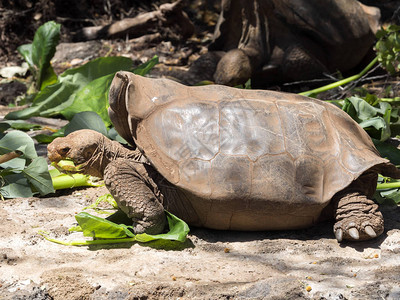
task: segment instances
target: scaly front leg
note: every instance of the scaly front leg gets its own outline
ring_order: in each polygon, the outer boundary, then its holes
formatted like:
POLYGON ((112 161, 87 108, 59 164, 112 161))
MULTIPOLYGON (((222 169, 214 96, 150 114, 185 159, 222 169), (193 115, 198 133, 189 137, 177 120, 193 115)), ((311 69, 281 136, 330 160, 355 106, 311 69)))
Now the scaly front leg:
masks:
POLYGON ((141 233, 156 234, 162 233, 167 223, 163 207, 157 187, 147 173, 147 170, 143 164, 130 159, 125 159, 121 158, 109 163, 106 168, 104 174, 104 181, 106 186, 115 199, 119 207, 133 221, 134 233, 137 234, 141 233))

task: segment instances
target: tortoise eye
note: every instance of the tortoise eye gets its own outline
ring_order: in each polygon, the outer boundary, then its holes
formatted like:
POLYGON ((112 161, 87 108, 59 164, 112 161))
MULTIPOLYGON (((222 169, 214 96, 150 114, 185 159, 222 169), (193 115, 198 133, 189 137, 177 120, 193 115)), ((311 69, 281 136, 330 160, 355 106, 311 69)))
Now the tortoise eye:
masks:
POLYGON ((70 148, 69 147, 65 147, 61 149, 60 148, 60 152, 63 154, 67 154, 70 150, 70 148))

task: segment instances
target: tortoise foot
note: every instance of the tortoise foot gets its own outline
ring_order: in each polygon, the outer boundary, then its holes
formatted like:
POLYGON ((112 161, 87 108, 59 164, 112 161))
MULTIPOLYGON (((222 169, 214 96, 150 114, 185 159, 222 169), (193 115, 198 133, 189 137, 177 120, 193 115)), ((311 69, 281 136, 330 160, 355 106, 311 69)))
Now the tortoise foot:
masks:
POLYGON ((338 200, 335 216, 336 222, 334 226, 334 231, 336 238, 340 243, 342 240, 359 241, 368 240, 379 236, 384 230, 384 223, 382 214, 378 209, 378 205, 364 195, 357 193, 350 193, 338 200))
POLYGON ((144 165, 133 160, 120 158, 108 164, 105 170, 104 177, 104 181, 106 186, 116 201, 119 207, 132 221, 135 234, 145 233, 152 234, 157 234, 162 233, 167 224, 166 216, 163 207, 159 198, 160 197, 155 185, 151 180, 144 165))

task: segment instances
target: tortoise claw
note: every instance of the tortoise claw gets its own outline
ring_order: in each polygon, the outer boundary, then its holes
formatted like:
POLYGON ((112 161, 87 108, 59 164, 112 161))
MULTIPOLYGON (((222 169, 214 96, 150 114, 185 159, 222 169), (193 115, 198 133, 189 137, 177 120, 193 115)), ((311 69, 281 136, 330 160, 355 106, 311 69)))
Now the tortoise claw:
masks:
POLYGON ((366 234, 372 238, 375 238, 377 235, 373 228, 371 226, 367 225, 368 226, 365 226, 364 230, 366 234))
POLYGON ((353 227, 349 229, 348 232, 352 239, 357 240, 359 239, 359 231, 355 228, 353 227))
POLYGON ((341 242, 343 238, 343 232, 341 228, 337 229, 335 232, 335 236, 338 242, 341 242))

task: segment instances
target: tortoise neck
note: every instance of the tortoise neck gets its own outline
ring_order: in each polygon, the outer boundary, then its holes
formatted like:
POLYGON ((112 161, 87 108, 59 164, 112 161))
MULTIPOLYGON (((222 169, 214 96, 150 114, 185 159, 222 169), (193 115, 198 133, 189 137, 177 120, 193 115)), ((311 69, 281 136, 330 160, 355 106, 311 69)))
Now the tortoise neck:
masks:
POLYGON ((104 137, 103 141, 99 144, 98 151, 105 154, 100 158, 100 171, 102 176, 104 175, 104 171, 106 167, 110 162, 119 158, 131 159, 136 161, 145 163, 147 161, 141 152, 137 149, 132 149, 124 146, 118 142, 110 140, 104 137))

